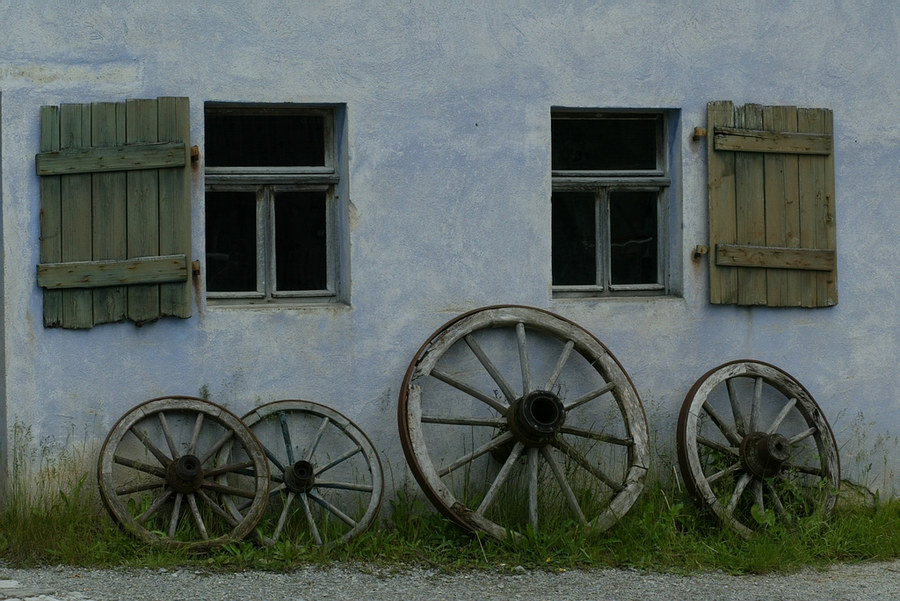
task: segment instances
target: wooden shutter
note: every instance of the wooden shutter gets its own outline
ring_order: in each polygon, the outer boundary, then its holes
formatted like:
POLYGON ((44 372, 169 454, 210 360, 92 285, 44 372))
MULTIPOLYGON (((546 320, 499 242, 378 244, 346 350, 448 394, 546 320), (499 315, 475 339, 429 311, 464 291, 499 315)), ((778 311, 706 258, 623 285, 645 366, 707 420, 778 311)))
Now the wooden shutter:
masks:
POLYGON ((832 112, 827 109, 808 109, 789 106, 764 106, 752 104, 736 107, 728 100, 708 103, 709 224, 710 232, 710 302, 719 304, 764 305, 775 307, 827 307, 837 304, 836 249, 832 112))
POLYGON ((190 317, 191 311, 190 262, 190 194, 189 99, 165 97, 159 99, 41 107, 41 151, 36 157, 36 170, 41 180, 41 262, 37 268, 38 285, 44 288, 44 323, 46 327, 81 328, 128 319, 139 325, 163 316, 190 317))

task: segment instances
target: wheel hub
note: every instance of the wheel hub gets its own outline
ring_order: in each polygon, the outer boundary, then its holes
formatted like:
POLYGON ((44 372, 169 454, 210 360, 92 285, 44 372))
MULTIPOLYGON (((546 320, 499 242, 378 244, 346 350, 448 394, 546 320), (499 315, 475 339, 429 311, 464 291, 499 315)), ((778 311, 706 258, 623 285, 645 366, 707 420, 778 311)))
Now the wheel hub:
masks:
POLYGON ((769 478, 778 474, 784 463, 790 458, 791 445, 787 438, 780 434, 769 434, 761 432, 754 432, 746 436, 741 443, 740 450, 741 459, 746 469, 758 477, 763 478, 769 478))
POLYGON ((295 493, 305 493, 312 489, 315 483, 314 468, 310 462, 304 460, 300 460, 287 467, 284 473, 284 482, 286 487, 291 491, 295 493))
POLYGON ((511 404, 508 414, 508 421, 510 429, 517 439, 529 446, 544 446, 559 432, 565 422, 566 414, 564 406, 559 397, 551 392, 538 390, 516 400, 511 404))
POLYGON ((193 493, 200 489, 204 477, 201 461, 196 456, 188 454, 180 457, 176 460, 171 462, 166 471, 166 479, 169 486, 176 491, 182 493, 193 493))

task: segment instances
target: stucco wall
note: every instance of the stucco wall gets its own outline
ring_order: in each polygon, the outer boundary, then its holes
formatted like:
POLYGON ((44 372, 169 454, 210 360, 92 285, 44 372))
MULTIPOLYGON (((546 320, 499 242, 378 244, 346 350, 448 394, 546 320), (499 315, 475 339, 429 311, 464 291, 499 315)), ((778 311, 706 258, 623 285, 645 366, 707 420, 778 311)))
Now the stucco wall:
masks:
MULTIPOLYGON (((891 0, 851 2, 606 1, 593 3, 400 1, 374 2, 133 2, 25 0, 0 6, 0 54, 4 367, 7 432, 17 423, 31 426, 36 445, 61 446, 74 437, 102 439, 120 416, 143 399, 208 390, 212 399, 241 414, 260 402, 297 397, 325 403, 343 412, 368 433, 383 456, 388 486, 405 481, 406 467, 397 438, 395 412, 401 378, 414 353, 431 332, 456 314, 485 304, 516 303, 546 308, 580 323, 604 342, 625 366, 644 401, 661 466, 674 455, 675 420, 686 391, 705 370, 733 358, 755 358, 776 364, 796 376, 814 395, 836 430, 846 475, 888 488, 898 487, 900 405, 894 375, 900 343, 896 173, 900 162, 899 5, 891 0), (193 143, 203 148, 203 101, 346 103, 349 196, 350 306, 246 310, 209 307, 201 293, 191 320, 169 319, 140 328, 120 323, 78 332, 44 329, 34 269, 39 260, 39 183, 34 171, 41 105, 162 96, 190 97, 193 143), (834 110, 839 304, 831 309, 754 309, 709 305, 706 260, 692 262, 690 250, 707 242, 705 143, 691 141, 692 127, 705 125, 708 100, 827 107, 834 110), (680 231, 674 231, 681 295, 663 298, 554 301, 550 292, 550 106, 679 109, 678 159, 672 169, 680 190, 680 231)), ((203 159, 193 174, 193 258, 204 257, 203 159)))

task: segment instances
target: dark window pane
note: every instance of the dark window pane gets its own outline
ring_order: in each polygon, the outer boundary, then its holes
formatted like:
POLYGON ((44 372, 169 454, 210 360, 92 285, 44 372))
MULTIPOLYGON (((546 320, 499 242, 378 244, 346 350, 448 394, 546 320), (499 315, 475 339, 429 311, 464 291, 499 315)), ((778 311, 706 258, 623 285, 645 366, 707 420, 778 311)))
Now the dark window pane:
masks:
POLYGON ((552 198, 552 280, 554 285, 596 285, 596 247, 595 198, 593 193, 553 193, 552 198))
POLYGON ((611 270, 611 284, 637 284, 658 283, 657 255, 658 241, 657 206, 657 191, 621 191, 610 193, 611 270))
POLYGON ((551 123, 552 133, 552 170, 619 170, 656 169, 657 147, 657 119, 625 118, 586 118, 580 119, 554 118, 551 123))
POLYGON ((250 167, 263 166, 325 166, 324 117, 320 115, 262 114, 246 114, 224 113, 208 110, 205 117, 205 142, 206 162, 208 166, 250 167))
POLYGON ((327 286, 326 192, 282 192, 276 194, 275 209, 276 281, 276 290, 281 291, 324 290, 327 286))
POLYGON ((257 252, 256 241, 256 194, 252 192, 206 192, 206 242, 207 288, 211 291, 257 291, 256 279, 257 252))

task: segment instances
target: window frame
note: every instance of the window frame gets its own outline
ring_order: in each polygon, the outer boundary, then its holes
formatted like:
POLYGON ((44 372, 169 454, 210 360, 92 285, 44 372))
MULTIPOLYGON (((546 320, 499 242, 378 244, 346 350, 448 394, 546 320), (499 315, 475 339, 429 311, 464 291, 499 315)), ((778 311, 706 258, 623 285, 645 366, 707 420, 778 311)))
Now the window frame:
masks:
POLYGON ((594 284, 558 285, 550 282, 553 298, 586 298, 666 295, 670 293, 670 258, 674 251, 670 234, 670 217, 674 199, 671 170, 674 158, 670 156, 670 129, 674 118, 665 109, 620 109, 612 110, 555 108, 551 108, 551 123, 558 119, 653 119, 656 123, 656 169, 624 169, 569 170, 551 169, 551 195, 560 192, 590 192, 594 194, 596 274, 594 284), (635 284, 612 284, 612 238, 609 196, 618 191, 657 191, 657 275, 656 282, 635 284))
POLYGON ((342 301, 341 271, 340 266, 342 253, 339 232, 340 215, 338 200, 343 180, 340 174, 338 146, 339 112, 343 105, 261 104, 206 102, 204 106, 204 116, 213 111, 220 114, 270 115, 314 115, 323 117, 324 165, 283 167, 271 166, 244 167, 234 166, 205 166, 204 199, 207 192, 253 192, 256 196, 256 214, 257 282, 255 291, 205 291, 208 302, 213 305, 253 305, 330 304, 342 301), (275 237, 275 195, 279 192, 325 192, 325 223, 326 283, 324 289, 277 291, 275 237))

